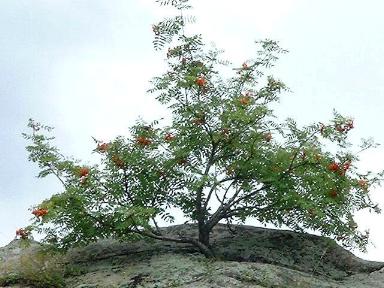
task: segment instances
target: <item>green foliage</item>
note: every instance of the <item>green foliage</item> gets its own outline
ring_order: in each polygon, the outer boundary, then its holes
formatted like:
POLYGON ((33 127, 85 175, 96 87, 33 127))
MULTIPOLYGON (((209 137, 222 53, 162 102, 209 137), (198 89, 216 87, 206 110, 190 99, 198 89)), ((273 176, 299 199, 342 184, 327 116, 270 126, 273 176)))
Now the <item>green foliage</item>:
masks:
MULTIPOLYGON (((229 62, 220 58, 221 51, 207 48, 200 35, 186 35, 183 28, 187 23, 181 15, 154 24, 155 50, 170 44, 167 54, 168 69, 164 74, 154 78, 150 92, 155 94, 157 100, 172 111, 172 125, 162 127, 157 120, 151 124, 139 120, 131 129, 131 136, 120 136, 108 143, 97 142, 94 152, 100 154, 100 163, 92 166, 81 165, 81 162, 63 156, 52 143, 53 137, 46 135, 52 130, 31 120, 29 126, 34 132, 23 136, 33 144, 27 146, 31 161, 36 162, 41 170, 39 178, 53 174, 63 183, 64 191, 53 196, 36 207, 49 210, 48 214, 37 218, 34 223, 35 230, 46 233, 46 240, 62 248, 84 244, 105 237, 127 239, 144 237, 196 244, 204 254, 209 243, 209 231, 220 221, 244 221, 250 217, 279 226, 285 225, 297 231, 312 229, 343 241, 343 245, 363 248, 367 242, 367 235, 358 230, 353 219, 355 211, 369 209, 379 212, 377 205, 371 201, 368 190, 379 184, 383 174, 361 173, 357 170, 359 158, 348 138, 348 133, 353 127, 353 120, 334 112, 334 118, 327 124, 315 123, 300 128, 293 119, 277 122, 270 105, 278 100, 280 94, 289 90, 283 82, 265 73, 273 66, 279 55, 286 52, 274 40, 257 41, 258 51, 255 58, 233 67, 232 78, 221 77, 221 71, 229 66, 229 62), (169 238, 158 229, 156 219, 174 220, 169 208, 180 208, 188 219, 199 224, 199 240, 183 237, 169 238), (326 150, 332 144, 336 149, 326 150)), ((157 1, 164 5, 171 5, 182 11, 188 1, 157 1)), ((361 151, 375 146, 372 141, 364 140, 361 151)))

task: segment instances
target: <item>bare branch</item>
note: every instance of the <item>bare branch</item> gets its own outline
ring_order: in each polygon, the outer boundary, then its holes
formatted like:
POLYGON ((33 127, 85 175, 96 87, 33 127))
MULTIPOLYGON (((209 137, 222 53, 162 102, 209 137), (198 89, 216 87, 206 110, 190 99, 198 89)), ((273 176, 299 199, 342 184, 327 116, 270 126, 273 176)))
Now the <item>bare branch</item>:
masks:
POLYGON ((59 170, 58 169, 51 164, 47 164, 49 165, 49 168, 53 175, 61 182, 65 189, 69 188, 68 187, 68 186, 63 179, 62 180, 58 172, 59 170), (57 169, 58 170, 56 173, 55 169, 57 169))

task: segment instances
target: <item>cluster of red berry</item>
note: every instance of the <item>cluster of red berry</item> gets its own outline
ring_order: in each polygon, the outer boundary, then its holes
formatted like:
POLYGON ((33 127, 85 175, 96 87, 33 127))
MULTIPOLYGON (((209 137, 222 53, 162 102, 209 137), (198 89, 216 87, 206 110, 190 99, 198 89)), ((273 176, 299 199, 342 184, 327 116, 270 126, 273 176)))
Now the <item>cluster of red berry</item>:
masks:
POLYGON ((37 218, 42 217, 48 214, 48 210, 47 209, 39 208, 40 209, 36 209, 32 211, 32 214, 36 216, 37 218))
POLYGON ((205 124, 205 120, 201 118, 197 118, 191 121, 193 122, 193 123, 197 125, 201 125, 205 124))
POLYGON ((225 136, 228 136, 230 133, 230 129, 228 128, 224 128, 221 130, 221 134, 225 136))
POLYGON ((249 96, 241 96, 239 99, 240 104, 244 105, 248 105, 250 103, 251 99, 251 97, 249 96))
POLYGON ((19 236, 20 236, 21 239, 28 239, 29 233, 30 235, 29 231, 26 230, 22 228, 20 228, 16 230, 16 237, 19 236))
POLYGON ((143 136, 140 136, 136 138, 136 142, 140 145, 143 146, 147 146, 151 144, 152 142, 151 140, 143 136))
POLYGON ((206 86, 207 82, 207 80, 202 76, 200 76, 196 78, 195 82, 199 87, 203 87, 206 86))
MULTIPOLYGON (((341 165, 335 162, 333 162, 328 165, 328 169, 331 171, 339 173, 340 176, 345 176, 345 174, 350 167, 351 166, 351 162, 352 161, 348 160, 341 165)), ((359 187, 366 191, 368 190, 369 183, 368 182, 366 179, 360 179, 356 181, 359 187)), ((336 190, 334 189, 329 192, 329 196, 333 198, 337 197, 338 194, 336 190)))
POLYGON ((263 137, 266 142, 270 142, 272 139, 272 133, 270 132, 266 133, 263 135, 263 137))
POLYGON ((368 189, 368 181, 364 179, 360 179, 358 180, 358 184, 363 190, 367 191, 368 189))
POLYGON ((175 138, 175 136, 170 133, 167 133, 164 138, 165 141, 169 142, 174 140, 175 138))
POLYGON ((354 124, 352 119, 348 119, 345 123, 341 124, 337 124, 335 127, 335 128, 338 132, 345 133, 349 131, 354 128, 354 124))
POLYGON ((80 183, 81 184, 85 184, 87 180, 87 178, 89 174, 89 168, 85 167, 83 167, 79 169, 80 183))
POLYGON ((240 74, 244 71, 250 70, 251 69, 245 61, 241 66, 241 68, 234 68, 234 70, 237 70, 237 74, 240 74))
POLYGON ((97 149, 100 153, 104 153, 107 152, 109 148, 109 144, 107 143, 101 143, 103 144, 99 144, 97 145, 97 149))
POLYGON ((335 162, 330 163, 328 166, 328 168, 330 171, 337 172, 342 176, 344 176, 347 171, 350 167, 351 166, 351 162, 352 161, 348 160, 341 165, 335 162))
POLYGON ((329 192, 329 196, 332 198, 336 198, 338 195, 338 193, 336 189, 333 189, 329 192))
POLYGON ((81 168, 80 168, 79 172, 79 176, 82 177, 87 177, 89 174, 89 169, 87 167, 83 167, 81 168))
POLYGON ((123 169, 125 167, 125 163, 124 162, 121 158, 116 155, 112 155, 111 159, 112 161, 118 168, 123 169))
MULTIPOLYGON (((337 124, 335 124, 335 130, 341 133, 346 133, 352 129, 354 128, 354 123, 352 119, 348 119, 345 123, 337 124)), ((321 134, 323 135, 325 131, 326 126, 322 123, 320 123, 320 127, 319 129, 321 134)))

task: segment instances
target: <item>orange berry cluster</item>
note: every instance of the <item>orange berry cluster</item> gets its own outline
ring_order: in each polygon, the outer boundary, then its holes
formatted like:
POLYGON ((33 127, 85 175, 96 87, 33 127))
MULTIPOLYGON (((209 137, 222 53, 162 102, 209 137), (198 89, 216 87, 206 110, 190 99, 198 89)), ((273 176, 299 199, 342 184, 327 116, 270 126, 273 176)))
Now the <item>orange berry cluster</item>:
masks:
POLYGON ((251 98, 248 96, 241 96, 239 99, 240 104, 244 105, 248 105, 250 102, 251 98))
POLYGON ((222 135, 227 136, 230 134, 230 129, 228 128, 222 128, 221 133, 222 135))
MULTIPOLYGON (((354 128, 354 123, 352 119, 347 119, 345 123, 337 124, 334 125, 335 130, 341 133, 346 133, 352 129, 354 128)), ((320 123, 320 127, 319 129, 321 134, 323 135, 326 127, 323 123, 320 123)))
POLYGON ((328 170, 335 172, 340 172, 338 173, 342 176, 344 176, 346 172, 350 167, 351 165, 351 161, 349 161, 349 160, 345 162, 345 163, 341 165, 335 162, 330 163, 328 166, 328 170))
POLYGON ((87 177, 89 173, 89 169, 86 167, 82 167, 81 169, 80 167, 79 173, 80 177, 87 177))
POLYGON ((358 184, 363 190, 367 190, 368 188, 368 181, 364 179, 360 179, 358 180, 358 184))
POLYGON ((140 145, 143 146, 147 146, 151 144, 152 143, 151 140, 143 136, 140 136, 136 138, 136 142, 140 145))
POLYGON ((333 162, 329 164, 328 167, 329 170, 335 172, 339 170, 339 165, 335 162, 333 162))
POLYGON ((117 156, 115 155, 113 155, 111 159, 114 164, 119 168, 123 169, 125 166, 125 164, 123 160, 117 156))
POLYGON ((329 192, 329 196, 332 198, 335 198, 339 195, 338 194, 337 190, 334 189, 329 192))
POLYGON ((192 124, 193 123, 197 125, 202 125, 206 123, 205 120, 206 119, 200 118, 196 118, 192 120, 192 124))
POLYGON ((354 124, 352 119, 350 119, 345 122, 346 123, 341 124, 337 124, 335 127, 335 129, 339 132, 344 133, 342 132, 347 132, 354 128, 354 124))
POLYGON ((175 138, 175 136, 170 133, 167 133, 164 138, 165 140, 165 141, 169 142, 174 140, 175 138))
POLYGON ((40 209, 36 209, 32 211, 32 214, 36 216, 37 217, 42 217, 48 214, 48 210, 47 209, 39 208, 40 209))
POLYGON ((269 131, 267 134, 266 132, 263 136, 263 137, 266 142, 270 142, 272 139, 272 135, 269 131))
POLYGON ((16 230, 16 237, 19 236, 20 236, 21 239, 27 239, 29 234, 29 232, 27 230, 20 228, 16 230))
POLYGON ((195 81, 195 82, 198 86, 202 87, 206 85, 207 81, 203 76, 199 76, 201 77, 197 77, 195 81))
POLYGON ((109 148, 109 144, 105 143, 101 143, 103 144, 99 144, 97 145, 97 149, 100 153, 104 153, 107 152, 109 148))

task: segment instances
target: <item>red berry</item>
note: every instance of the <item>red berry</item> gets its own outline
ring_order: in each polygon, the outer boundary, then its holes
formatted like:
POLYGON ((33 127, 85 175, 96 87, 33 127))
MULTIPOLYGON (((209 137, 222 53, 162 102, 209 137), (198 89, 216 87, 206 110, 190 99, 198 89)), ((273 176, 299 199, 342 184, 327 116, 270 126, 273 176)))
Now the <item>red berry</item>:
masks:
POLYGON ((97 149, 99 152, 103 153, 107 152, 108 148, 109 148, 109 144, 105 143, 101 143, 103 144, 98 144, 97 149))
POLYGON ((363 190, 367 190, 368 188, 368 181, 364 179, 360 179, 358 180, 358 184, 363 190))
POLYGON ((201 87, 205 86, 207 81, 204 77, 201 76, 197 78, 195 82, 196 82, 197 85, 201 87))
POLYGON ((355 128, 354 127, 354 123, 352 119, 348 119, 350 120, 347 120, 346 124, 345 124, 348 130, 355 128))
POLYGON ((343 170, 346 171, 350 168, 351 164, 351 161, 348 161, 344 163, 343 166, 343 170))
POLYGON ((205 120, 202 118, 194 118, 196 119, 192 120, 193 123, 197 125, 201 125, 205 124, 205 120))
POLYGON ((343 132, 346 130, 340 125, 336 125, 335 129, 339 132, 343 132))
POLYGON ((165 140, 165 141, 169 142, 174 140, 175 138, 175 136, 170 133, 167 133, 164 138, 165 140))
POLYGON ((20 236, 21 239, 27 239, 28 237, 29 232, 24 229, 20 228, 16 230, 16 236, 20 236))
POLYGON ((148 138, 141 136, 140 136, 136 138, 136 140, 139 145, 146 146, 150 145, 152 143, 151 140, 148 139, 148 138))
POLYGON ((269 131, 267 134, 266 132, 263 136, 263 137, 266 142, 270 142, 272 139, 272 135, 269 131))
POLYGON ((42 217, 46 215, 47 213, 48 215, 48 211, 47 209, 39 208, 40 209, 36 209, 32 211, 33 212, 31 213, 37 217, 42 217))
POLYGON ((116 155, 113 155, 111 159, 115 165, 119 168, 122 168, 120 169, 124 168, 125 164, 124 166, 124 161, 116 155))
POLYGON ((250 101, 250 97, 248 96, 241 96, 239 100, 242 105, 248 105, 250 101))
POLYGON ((85 167, 81 167, 83 168, 80 168, 79 173, 80 177, 87 177, 89 173, 89 169, 85 167))
POLYGON ((331 171, 334 171, 335 172, 339 170, 339 166, 336 162, 332 162, 332 163, 328 165, 328 169, 331 171))
POLYGON ((226 136, 230 133, 230 129, 228 128, 223 128, 221 132, 221 134, 226 136))
POLYGON ((329 196, 332 198, 336 198, 338 196, 338 192, 336 190, 332 190, 329 192, 329 196))

